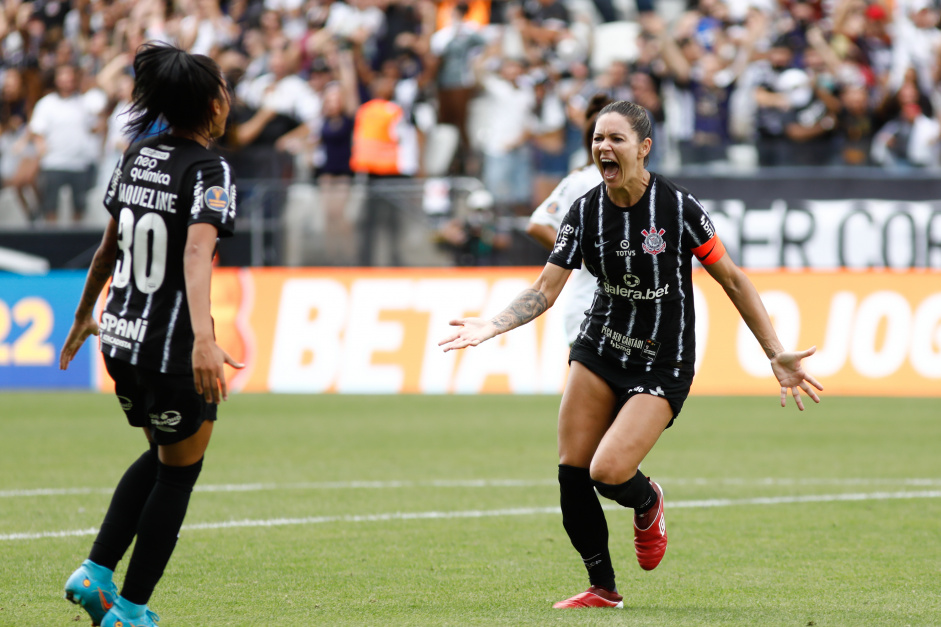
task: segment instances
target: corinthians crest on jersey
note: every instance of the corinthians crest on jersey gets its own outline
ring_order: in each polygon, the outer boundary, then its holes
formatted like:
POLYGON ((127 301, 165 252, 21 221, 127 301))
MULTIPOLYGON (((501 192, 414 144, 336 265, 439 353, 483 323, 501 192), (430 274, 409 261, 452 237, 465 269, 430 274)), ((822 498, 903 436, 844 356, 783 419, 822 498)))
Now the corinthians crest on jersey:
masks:
POLYGON ((642 245, 644 251, 652 255, 656 255, 662 252, 666 249, 666 243, 663 237, 666 229, 660 229, 658 230, 652 226, 649 231, 645 229, 640 232, 645 238, 642 245))

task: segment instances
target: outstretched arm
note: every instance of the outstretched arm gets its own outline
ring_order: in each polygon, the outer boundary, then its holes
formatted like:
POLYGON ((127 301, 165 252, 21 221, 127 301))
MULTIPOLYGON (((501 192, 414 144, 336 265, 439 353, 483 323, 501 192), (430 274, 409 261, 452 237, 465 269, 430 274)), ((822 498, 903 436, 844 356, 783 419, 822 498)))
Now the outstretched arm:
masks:
POLYGON ((192 357, 193 376, 197 393, 202 394, 207 402, 219 404, 221 400, 227 400, 228 394, 223 363, 240 369, 244 366, 236 362, 216 344, 210 308, 210 286, 213 254, 216 246, 217 230, 212 224, 198 223, 189 226, 183 258, 186 292, 194 338, 192 357))
POLYGON ((776 334, 766 310, 755 287, 745 274, 725 255, 720 260, 705 267, 712 277, 721 285, 770 360, 772 370, 781 386, 781 406, 785 407, 788 390, 790 390, 800 411, 805 408, 800 394, 801 389, 816 402, 820 400, 814 388, 822 391, 824 387, 813 377, 804 371, 800 360, 813 354, 816 348, 795 352, 785 351, 776 334))
POLYGON ((470 346, 475 346, 497 335, 523 325, 536 318, 553 305, 572 270, 548 263, 533 285, 519 294, 504 310, 488 321, 481 318, 466 318, 451 320, 450 325, 460 327, 456 332, 439 342, 445 352, 470 346))
POLYGON ((66 370, 80 348, 88 337, 99 333, 98 325, 94 318, 94 308, 100 294, 112 273, 117 255, 118 227, 117 222, 112 218, 106 228, 101 243, 95 253, 87 275, 82 295, 76 310, 73 323, 61 350, 59 365, 61 370, 66 370))

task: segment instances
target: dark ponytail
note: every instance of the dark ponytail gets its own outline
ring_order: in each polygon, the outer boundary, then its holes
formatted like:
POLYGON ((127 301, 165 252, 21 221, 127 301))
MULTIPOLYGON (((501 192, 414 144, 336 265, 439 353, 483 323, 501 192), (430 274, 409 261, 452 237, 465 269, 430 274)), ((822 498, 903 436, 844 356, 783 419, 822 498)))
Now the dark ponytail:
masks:
POLYGON ((146 133, 156 124, 166 125, 175 130, 193 132, 206 132, 211 126, 213 114, 211 102, 220 98, 225 86, 219 66, 211 59, 203 55, 193 55, 170 45, 155 43, 144 43, 137 51, 133 64, 135 81, 127 131, 132 137, 140 137, 146 133))

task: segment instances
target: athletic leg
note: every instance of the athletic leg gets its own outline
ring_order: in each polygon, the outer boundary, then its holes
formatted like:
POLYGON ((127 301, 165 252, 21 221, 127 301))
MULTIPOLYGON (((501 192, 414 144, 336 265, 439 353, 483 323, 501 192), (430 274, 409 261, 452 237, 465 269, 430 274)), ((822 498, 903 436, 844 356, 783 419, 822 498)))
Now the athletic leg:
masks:
POLYGON ((663 516, 662 493, 657 485, 642 474, 638 467, 654 445, 673 417, 673 410, 668 401, 662 397, 646 394, 637 394, 629 399, 618 413, 614 423, 604 436, 592 461, 591 476, 600 493, 626 507, 634 508, 635 550, 640 565, 646 570, 651 570, 659 564, 666 550, 667 536, 663 516))
POLYGON ((137 540, 129 564, 121 596, 132 603, 142 605, 147 603, 173 552, 187 509, 191 493, 202 468, 202 459, 210 439, 214 422, 206 420, 195 434, 177 443, 159 446, 159 461, 155 484, 143 508, 137 524, 137 540))
POLYGON ((134 537, 140 515, 156 481, 158 464, 156 444, 150 443, 150 448, 135 461, 126 471, 116 488, 107 512, 89 555, 90 560, 113 571, 126 552, 134 537))
MULTIPOLYGON (((70 576, 65 585, 65 597, 74 603, 79 604, 87 611, 94 625, 99 624, 116 602, 118 595, 113 579, 113 571, 128 549, 136 532, 137 523, 145 502, 154 486, 157 472, 157 447, 151 443, 150 448, 128 467, 116 488, 107 512, 87 560, 70 576)), ((147 394, 136 375, 136 371, 125 363, 105 357, 105 366, 115 382, 116 395, 131 425, 141 427, 149 442, 151 438, 146 422, 147 394)))
POLYGON ((147 409, 150 402, 150 391, 141 381, 135 368, 123 361, 105 357, 106 368, 115 385, 115 394, 130 425, 141 428, 150 448, 129 467, 115 489, 110 505, 89 555, 91 561, 113 571, 118 563, 124 556, 134 537, 141 512, 148 497, 155 484, 157 472, 157 447, 151 434, 147 409))
POLYGON ((558 432, 560 499, 564 527, 573 545, 580 555, 588 571, 591 584, 612 591, 616 591, 614 572, 608 549, 608 531, 605 517, 591 481, 588 469, 593 455, 610 424, 616 401, 615 395, 606 383, 582 364, 573 360, 560 409, 558 432))
POLYGON ((647 394, 637 394, 629 399, 619 411, 613 423, 603 436, 591 461, 591 476, 593 480, 612 485, 620 484, 634 477, 640 464, 652 448, 672 418, 674 412, 665 398, 647 394))

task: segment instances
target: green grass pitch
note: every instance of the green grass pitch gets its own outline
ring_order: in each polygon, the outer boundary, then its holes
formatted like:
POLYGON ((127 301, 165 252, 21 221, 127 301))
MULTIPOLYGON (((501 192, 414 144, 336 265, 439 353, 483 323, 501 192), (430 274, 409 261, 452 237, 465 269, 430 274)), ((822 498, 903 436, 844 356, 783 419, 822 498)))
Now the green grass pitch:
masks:
MULTIPOLYGON (((779 408, 773 389, 767 398, 692 398, 643 465, 665 487, 670 545, 661 567, 647 574, 634 561, 630 512, 608 510, 612 553, 626 610, 555 611, 550 605, 587 587, 584 571, 562 528, 557 506, 555 425, 558 397, 380 397, 237 395, 224 405, 176 552, 150 603, 165 626, 462 625, 941 625, 941 417, 938 400, 828 398, 804 412, 779 408)), ((0 406, 0 626, 89 624, 83 611, 61 598, 63 581, 87 554, 118 477, 145 447, 139 431, 127 427, 114 397, 96 394, 3 393, 0 406)), ((117 572, 119 588, 126 559, 117 572)))

